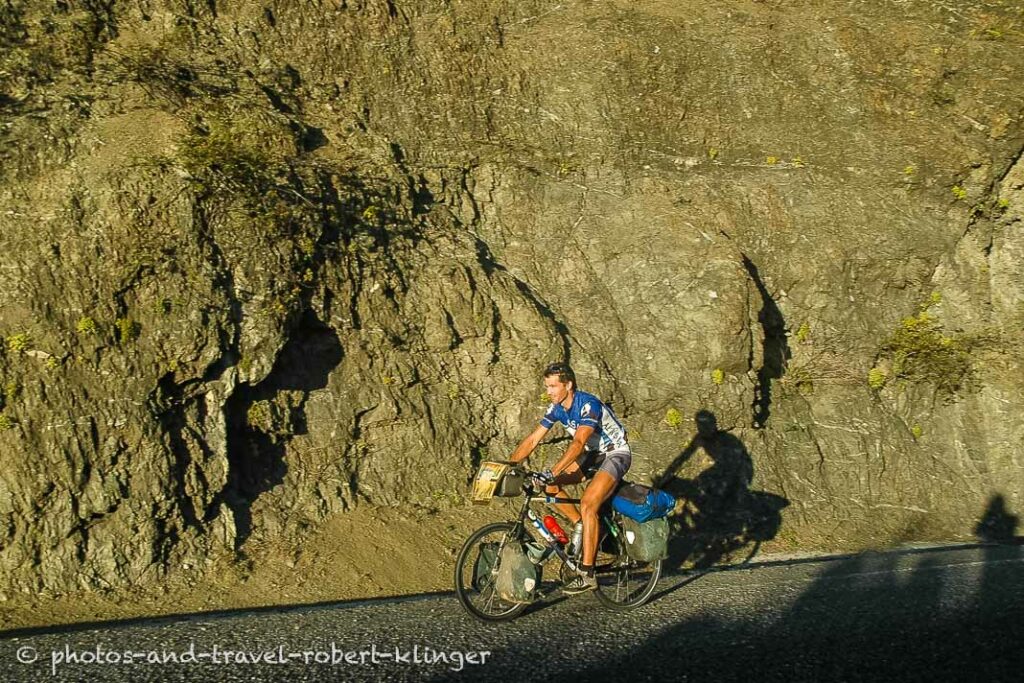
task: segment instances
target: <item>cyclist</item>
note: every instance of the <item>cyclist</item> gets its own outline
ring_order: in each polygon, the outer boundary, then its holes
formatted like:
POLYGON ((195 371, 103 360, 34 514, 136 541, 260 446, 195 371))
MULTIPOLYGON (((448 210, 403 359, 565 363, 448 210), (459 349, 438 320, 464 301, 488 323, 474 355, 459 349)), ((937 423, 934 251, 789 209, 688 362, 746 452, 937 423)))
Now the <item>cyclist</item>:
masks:
POLYGON ((631 464, 631 453, 626 437, 626 431, 608 406, 592 394, 578 390, 574 372, 567 363, 554 363, 545 369, 543 379, 546 393, 551 404, 537 427, 519 445, 510 457, 511 462, 519 462, 530 456, 556 421, 561 423, 573 439, 558 462, 544 473, 547 494, 565 498, 560 487, 592 477, 583 494, 579 510, 571 503, 556 504, 557 508, 575 525, 582 521, 583 549, 580 573, 562 589, 565 593, 574 594, 597 588, 594 567, 599 531, 598 509, 613 493, 631 464))

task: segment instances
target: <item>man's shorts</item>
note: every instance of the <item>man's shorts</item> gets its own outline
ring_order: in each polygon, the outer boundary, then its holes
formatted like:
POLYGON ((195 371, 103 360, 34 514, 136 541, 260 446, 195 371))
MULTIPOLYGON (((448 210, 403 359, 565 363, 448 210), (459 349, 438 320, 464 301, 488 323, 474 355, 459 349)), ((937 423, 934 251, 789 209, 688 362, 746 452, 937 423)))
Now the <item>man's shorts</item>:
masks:
POLYGON ((631 465, 631 451, 627 448, 606 453, 594 451, 586 452, 578 458, 577 462, 587 479, 593 478, 599 470, 606 472, 614 478, 619 483, 631 465))

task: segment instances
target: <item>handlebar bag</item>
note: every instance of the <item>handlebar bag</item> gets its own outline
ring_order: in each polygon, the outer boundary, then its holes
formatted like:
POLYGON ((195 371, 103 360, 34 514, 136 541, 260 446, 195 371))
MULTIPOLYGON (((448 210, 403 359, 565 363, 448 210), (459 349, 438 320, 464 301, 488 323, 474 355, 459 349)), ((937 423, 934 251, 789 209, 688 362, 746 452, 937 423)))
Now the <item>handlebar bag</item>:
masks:
POLYGON ((511 497, 518 496, 522 494, 525 481, 525 472, 521 467, 511 466, 503 475, 497 485, 494 494, 495 496, 504 497, 511 497))

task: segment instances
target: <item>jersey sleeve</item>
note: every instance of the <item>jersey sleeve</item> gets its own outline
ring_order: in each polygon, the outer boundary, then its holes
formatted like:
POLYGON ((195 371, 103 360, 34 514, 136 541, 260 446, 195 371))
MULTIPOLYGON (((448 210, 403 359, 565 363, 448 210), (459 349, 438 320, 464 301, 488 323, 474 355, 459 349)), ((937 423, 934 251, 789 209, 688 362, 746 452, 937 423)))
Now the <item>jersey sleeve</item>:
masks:
POLYGON ((553 403, 540 420, 540 425, 548 429, 552 428, 557 419, 555 415, 555 406, 553 403))
POLYGON ((603 414, 603 405, 598 401, 590 398, 580 409, 580 415, 579 424, 593 427, 596 431, 599 428, 603 414))

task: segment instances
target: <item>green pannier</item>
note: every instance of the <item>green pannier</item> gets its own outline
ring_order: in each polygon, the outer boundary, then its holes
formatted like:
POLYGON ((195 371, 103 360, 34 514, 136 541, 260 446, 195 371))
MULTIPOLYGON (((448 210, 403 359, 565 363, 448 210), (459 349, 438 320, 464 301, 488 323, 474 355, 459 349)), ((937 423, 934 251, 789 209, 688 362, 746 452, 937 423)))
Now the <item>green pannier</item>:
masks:
POLYGON ((540 567, 531 562, 521 542, 508 542, 501 551, 499 567, 495 587, 500 597, 507 602, 523 604, 533 602, 534 592, 539 583, 539 578, 540 567))
POLYGON ((492 574, 492 570, 496 563, 498 552, 498 542, 483 543, 479 548, 479 553, 474 563, 473 572, 473 586, 475 590, 481 591, 488 585, 494 581, 492 574))
POLYGON ((630 518, 621 516, 623 540, 627 554, 632 559, 642 562, 648 562, 667 558, 668 554, 669 524, 665 517, 650 520, 646 522, 638 522, 630 518))

